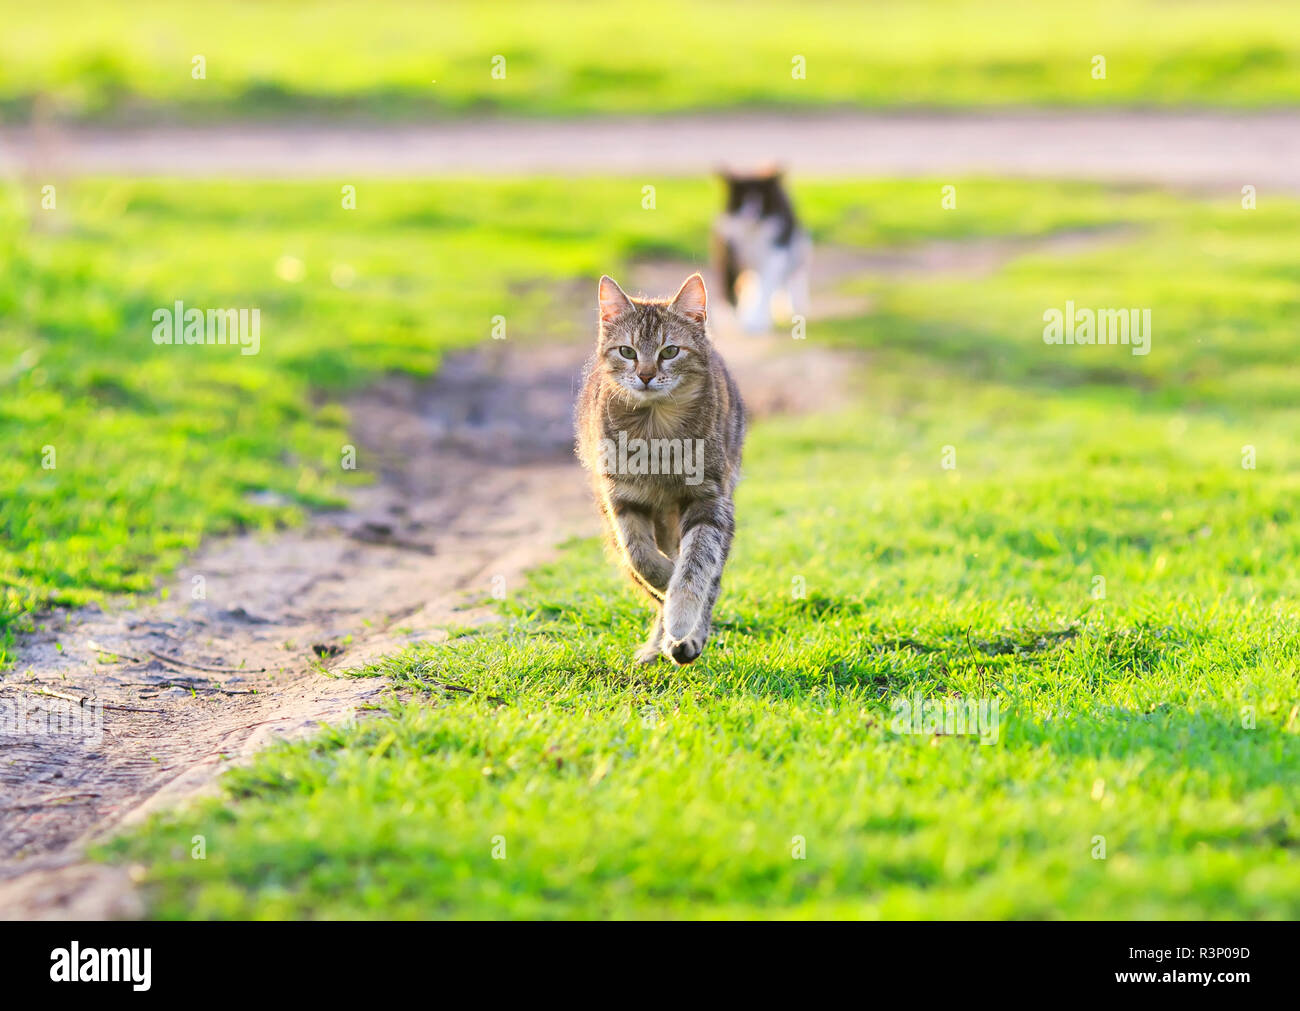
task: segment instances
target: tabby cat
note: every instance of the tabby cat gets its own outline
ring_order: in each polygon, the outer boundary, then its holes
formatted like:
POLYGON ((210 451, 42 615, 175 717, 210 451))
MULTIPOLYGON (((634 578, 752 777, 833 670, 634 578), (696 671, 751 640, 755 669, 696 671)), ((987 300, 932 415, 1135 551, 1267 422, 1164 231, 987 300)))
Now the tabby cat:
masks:
POLYGON ((577 452, 590 474, 612 547, 634 583, 652 599, 656 614, 649 638, 635 656, 647 664, 664 655, 680 666, 698 658, 710 634, 712 613, 734 532, 733 492, 738 479, 745 425, 743 405, 735 384, 706 331, 707 297, 703 278, 697 273, 687 279, 672 299, 629 298, 612 278, 602 277, 598 288, 599 324, 595 353, 588 364, 577 408, 577 452))

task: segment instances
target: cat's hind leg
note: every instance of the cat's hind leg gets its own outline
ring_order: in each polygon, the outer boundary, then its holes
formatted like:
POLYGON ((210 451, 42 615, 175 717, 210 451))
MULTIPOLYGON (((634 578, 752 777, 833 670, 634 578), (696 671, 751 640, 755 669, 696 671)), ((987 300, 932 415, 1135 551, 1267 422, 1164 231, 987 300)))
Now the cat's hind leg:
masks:
POLYGON ((773 291, 768 278, 758 271, 748 271, 742 276, 740 302, 738 312, 741 325, 745 332, 752 334, 765 334, 771 329, 771 303, 773 291))
POLYGON ((651 664, 656 662, 662 657, 663 627, 663 614, 662 607, 656 607, 656 612, 649 636, 634 655, 636 662, 644 664, 651 664))
POLYGON ((661 552, 670 560, 674 560, 677 556, 680 543, 680 511, 675 507, 668 507, 661 510, 654 515, 654 524, 655 542, 661 552))

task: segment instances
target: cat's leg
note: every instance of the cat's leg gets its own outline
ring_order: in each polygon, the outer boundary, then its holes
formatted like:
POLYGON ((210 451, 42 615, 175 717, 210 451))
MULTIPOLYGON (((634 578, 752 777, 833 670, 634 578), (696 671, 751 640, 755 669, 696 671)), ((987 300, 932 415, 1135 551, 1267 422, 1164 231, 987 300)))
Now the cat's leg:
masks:
POLYGON ((776 317, 785 315, 790 307, 783 302, 792 300, 789 291, 792 257, 791 249, 785 247, 775 247, 767 252, 758 271, 758 296, 755 302, 749 328, 754 332, 771 332, 776 317), (777 296, 787 296, 784 300, 777 296))
MULTIPOLYGON (((653 518, 653 523, 655 542, 661 552, 671 560, 676 559, 680 542, 680 515, 676 509, 657 512, 653 518)), ((648 638, 638 650, 635 657, 638 662, 647 664, 655 662, 662 658, 663 622, 663 605, 656 601, 655 616, 648 638)))
POLYGON ((663 638, 663 606, 656 604, 655 617, 648 637, 635 654, 636 661, 645 664, 650 664, 659 660, 663 655, 661 651, 663 638))
POLYGON ((712 236, 714 271, 727 302, 734 308, 737 304, 736 285, 740 272, 735 251, 728 237, 715 228, 712 236))
POLYGON ((680 550, 667 591, 663 616, 664 629, 663 652, 678 665, 688 663, 700 655, 710 633, 712 612, 720 589, 721 576, 730 548, 734 531, 734 505, 728 497, 719 497, 692 502, 682 513, 680 550))
POLYGON ((606 510, 612 532, 622 558, 632 578, 658 602, 663 600, 673 573, 674 563, 659 550, 655 540, 654 525, 651 510, 645 505, 616 497, 607 499, 606 510))
POLYGON ((668 542, 660 539, 661 529, 664 525, 659 516, 652 515, 646 507, 615 498, 610 501, 609 513, 617 541, 628 569, 633 578, 653 599, 655 618, 648 638, 636 652, 635 658, 638 663, 653 663, 660 658, 663 636, 663 599, 671 578, 673 562, 659 546, 668 542))
POLYGON ((662 553, 670 559, 675 559, 678 553, 680 544, 680 511, 673 507, 657 512, 654 517, 654 526, 656 543, 662 553))
POLYGON ((750 334, 767 333, 771 325, 771 305, 772 291, 767 278, 762 271, 750 271, 749 276, 749 283, 745 288, 739 308, 739 313, 743 329, 750 334))

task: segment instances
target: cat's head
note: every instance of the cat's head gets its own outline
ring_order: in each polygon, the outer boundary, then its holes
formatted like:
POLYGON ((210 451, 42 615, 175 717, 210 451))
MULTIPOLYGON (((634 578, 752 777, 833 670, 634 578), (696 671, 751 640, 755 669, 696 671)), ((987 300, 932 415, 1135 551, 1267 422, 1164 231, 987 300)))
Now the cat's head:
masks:
POLYGON ((755 217, 765 217, 778 212, 783 201, 782 169, 774 165, 766 165, 752 172, 742 173, 720 168, 719 172, 727 187, 726 210, 727 214, 755 217))
POLYGON ((687 279, 672 299, 629 298, 611 277, 601 277, 598 292, 600 318, 595 365, 605 379, 620 386, 625 400, 636 404, 689 395, 699 389, 708 371, 710 347, 706 332, 707 298, 703 278, 697 272, 687 279))

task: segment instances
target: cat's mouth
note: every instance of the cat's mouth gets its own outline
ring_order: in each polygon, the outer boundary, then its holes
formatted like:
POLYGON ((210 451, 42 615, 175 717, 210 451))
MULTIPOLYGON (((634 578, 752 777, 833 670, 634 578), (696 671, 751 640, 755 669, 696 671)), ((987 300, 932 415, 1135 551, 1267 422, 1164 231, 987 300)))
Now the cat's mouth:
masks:
POLYGON ((620 385, 631 394, 634 400, 641 401, 647 401, 659 399, 667 396, 676 384, 667 385, 655 384, 647 387, 638 379, 635 384, 624 381, 620 385))
POLYGON ((631 395, 632 399, 636 402, 651 402, 666 398, 668 394, 668 390, 658 387, 649 387, 651 388, 639 387, 635 388, 629 387, 625 387, 631 395))

